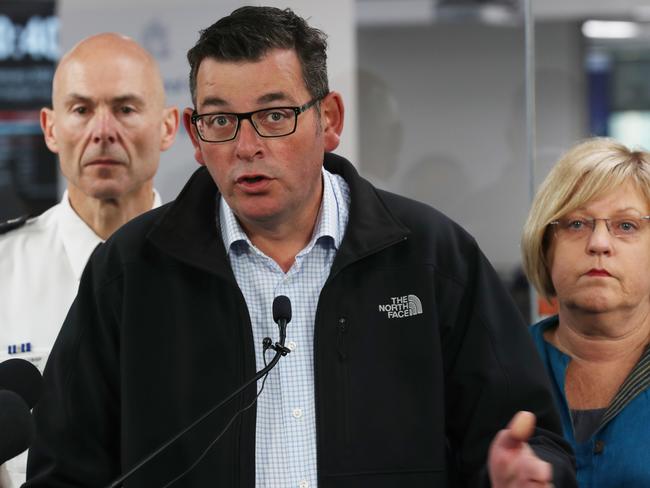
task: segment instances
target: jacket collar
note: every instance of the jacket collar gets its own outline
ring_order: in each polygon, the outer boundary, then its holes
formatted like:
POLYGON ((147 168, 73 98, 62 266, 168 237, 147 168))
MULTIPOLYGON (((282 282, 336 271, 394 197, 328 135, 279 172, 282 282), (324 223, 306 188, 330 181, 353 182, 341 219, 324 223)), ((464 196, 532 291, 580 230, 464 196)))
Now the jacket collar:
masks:
MULTIPOLYGON (((149 240, 158 248, 185 263, 236 282, 228 262, 226 251, 218 226, 218 189, 205 167, 200 167, 191 177, 175 201, 168 205, 148 235, 149 240)), ((377 190, 366 180, 361 177, 351 163, 338 155, 327 153, 324 160, 325 168, 330 172, 341 175, 349 185, 351 196, 349 221, 343 240, 332 267, 331 276, 335 275, 342 268, 355 261, 405 239, 409 231, 386 207, 377 190)))
POLYGON ((331 172, 342 176, 349 185, 351 198, 349 222, 342 243, 331 269, 330 278, 334 276, 343 268, 352 263, 398 242, 405 240, 410 233, 409 229, 391 213, 377 190, 370 182, 360 176, 352 164, 345 159, 329 152, 325 157, 324 164, 326 169, 331 172))

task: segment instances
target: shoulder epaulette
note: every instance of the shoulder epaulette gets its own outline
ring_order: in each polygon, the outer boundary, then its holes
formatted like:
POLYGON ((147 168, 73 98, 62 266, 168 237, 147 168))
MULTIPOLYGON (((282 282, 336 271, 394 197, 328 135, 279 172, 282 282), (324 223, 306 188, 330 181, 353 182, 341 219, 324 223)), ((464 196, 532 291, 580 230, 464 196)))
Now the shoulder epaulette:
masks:
POLYGON ((4 234, 12 230, 22 227, 32 216, 30 215, 24 215, 19 217, 8 220, 4 222, 0 222, 0 235, 4 234))

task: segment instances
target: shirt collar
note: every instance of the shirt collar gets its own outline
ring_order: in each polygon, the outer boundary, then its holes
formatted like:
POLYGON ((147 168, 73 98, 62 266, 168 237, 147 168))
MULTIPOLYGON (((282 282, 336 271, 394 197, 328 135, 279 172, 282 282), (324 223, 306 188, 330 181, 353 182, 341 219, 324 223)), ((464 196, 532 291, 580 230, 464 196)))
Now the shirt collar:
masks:
POLYGON ((339 248, 343 232, 339 225, 340 221, 339 214, 339 206, 343 204, 337 201, 337 194, 334 187, 334 176, 328 171, 323 168, 322 170, 324 186, 323 197, 317 222, 312 239, 312 243, 323 237, 331 237, 333 241, 335 249, 339 248))
MULTIPOLYGON (((67 189, 63 195, 59 208, 59 217, 60 235, 65 251, 74 274, 77 280, 80 280, 83 271, 87 262, 95 248, 103 241, 79 216, 70 205, 67 189)), ((152 209, 160 206, 162 202, 159 194, 154 188, 154 201, 152 209)))
MULTIPOLYGON (((323 196, 317 219, 317 222, 309 244, 306 246, 305 251, 311 249, 316 241, 323 237, 330 237, 333 241, 335 249, 338 249, 342 238, 342 233, 339 227, 339 214, 336 196, 332 180, 334 177, 330 172, 322 168, 323 190, 323 196)), ((232 210, 227 203, 224 198, 220 198, 218 203, 219 207, 220 227, 221 233, 226 249, 230 250, 231 246, 237 242, 244 242, 253 247, 253 245, 236 218, 232 210)))

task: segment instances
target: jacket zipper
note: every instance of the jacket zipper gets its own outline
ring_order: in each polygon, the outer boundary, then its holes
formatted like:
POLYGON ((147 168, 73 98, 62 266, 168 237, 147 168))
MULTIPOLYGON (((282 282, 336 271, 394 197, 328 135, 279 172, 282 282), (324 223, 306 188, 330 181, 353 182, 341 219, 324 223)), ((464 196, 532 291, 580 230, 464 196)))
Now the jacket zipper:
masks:
POLYGON ((344 435, 344 441, 347 446, 351 440, 350 423, 350 407, 349 403, 350 391, 350 382, 347 341, 346 337, 349 331, 349 323, 345 317, 339 317, 337 324, 337 349, 340 366, 340 379, 342 400, 341 403, 344 435))

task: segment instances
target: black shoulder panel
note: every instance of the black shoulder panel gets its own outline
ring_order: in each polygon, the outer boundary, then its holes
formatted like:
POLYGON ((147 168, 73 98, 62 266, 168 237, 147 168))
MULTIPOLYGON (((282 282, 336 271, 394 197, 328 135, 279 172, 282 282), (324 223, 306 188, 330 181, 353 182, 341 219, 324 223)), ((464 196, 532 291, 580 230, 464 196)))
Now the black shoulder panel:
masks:
POLYGON ((4 234, 12 230, 22 227, 28 220, 28 219, 32 217, 31 215, 26 215, 8 220, 4 222, 0 222, 0 235, 4 234))

